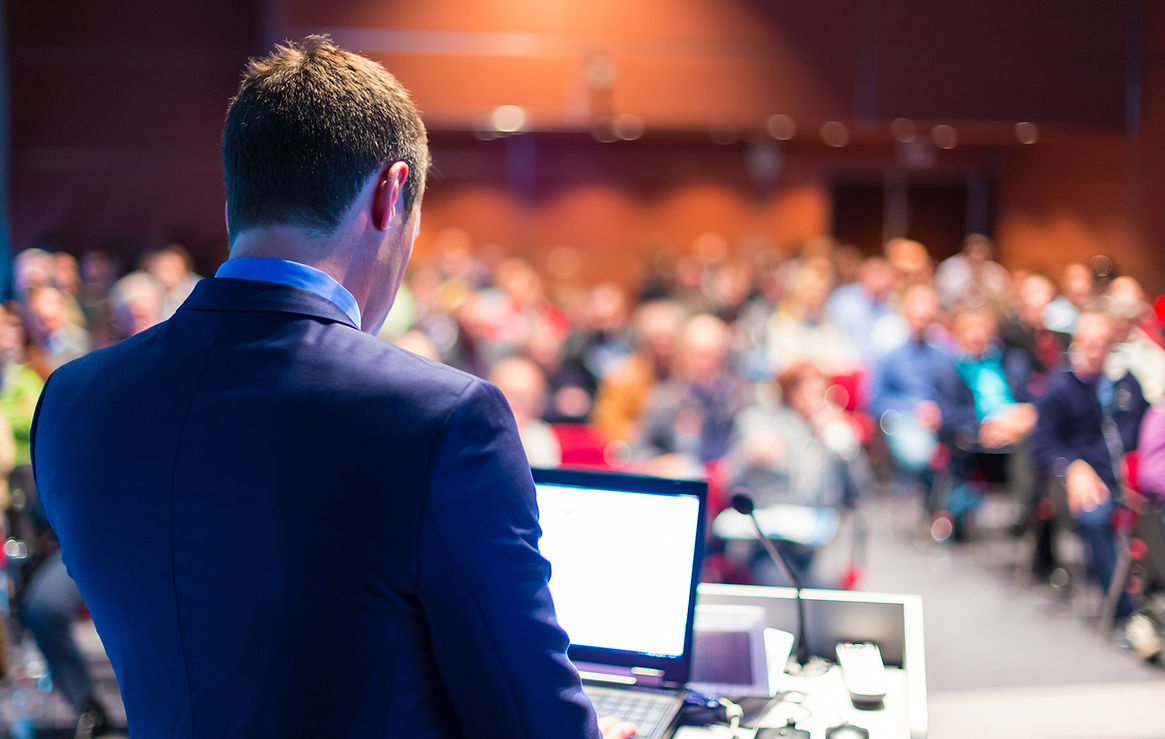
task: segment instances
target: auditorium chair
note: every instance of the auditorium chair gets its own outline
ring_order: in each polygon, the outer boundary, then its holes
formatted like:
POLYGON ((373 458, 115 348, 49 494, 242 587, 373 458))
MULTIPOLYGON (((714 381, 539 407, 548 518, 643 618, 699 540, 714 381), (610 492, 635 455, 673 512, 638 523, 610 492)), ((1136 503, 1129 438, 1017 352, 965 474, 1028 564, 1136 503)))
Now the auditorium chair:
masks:
POLYGON ((614 446, 617 442, 612 442, 593 426, 580 423, 555 423, 550 426, 558 441, 561 451, 563 466, 605 469, 610 468, 620 461, 620 451, 614 446))
POLYGON ((1122 590, 1128 590, 1131 595, 1144 595, 1147 583, 1159 588, 1165 587, 1165 503, 1152 500, 1141 493, 1138 483, 1139 457, 1135 451, 1125 455, 1125 509, 1123 515, 1113 516, 1118 549, 1117 568, 1111 586, 1106 594, 1101 613, 1100 623, 1102 630, 1108 631, 1113 625, 1117 600, 1122 590))

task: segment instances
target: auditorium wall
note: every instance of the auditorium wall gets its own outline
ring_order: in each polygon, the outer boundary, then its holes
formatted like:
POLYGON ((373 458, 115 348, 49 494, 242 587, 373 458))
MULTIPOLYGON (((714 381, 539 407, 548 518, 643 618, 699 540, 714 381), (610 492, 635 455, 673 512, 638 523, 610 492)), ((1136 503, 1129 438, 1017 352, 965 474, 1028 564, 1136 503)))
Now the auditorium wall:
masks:
POLYGON ((719 232, 733 249, 768 243, 785 250, 832 227, 831 188, 839 178, 879 178, 900 166, 887 125, 897 115, 915 120, 922 139, 937 122, 955 125, 960 142, 912 175, 985 178, 991 185, 993 230, 1008 265, 1056 268, 1065 261, 1105 251, 1157 290, 1165 289, 1161 242, 1165 235, 1165 93, 1161 64, 1165 19, 1155 3, 1057 3, 1054 23, 1042 21, 1037 5, 988 0, 935 4, 920 0, 777 4, 680 0, 536 2, 532 0, 313 3, 303 0, 161 4, 132 0, 109 7, 68 0, 58 4, 6 3, 11 74, 13 243, 16 249, 42 243, 65 249, 111 248, 127 258, 171 238, 187 242, 205 273, 225 255, 218 143, 222 115, 244 59, 282 37, 322 29, 386 62, 414 91, 433 129, 436 160, 418 251, 423 255, 441 230, 461 226, 476 241, 518 251, 543 262, 556 246, 573 248, 586 275, 628 278, 656 247, 686 250, 704 233, 719 232), (596 117, 634 114, 647 130, 640 140, 600 144, 589 136, 596 117), (500 104, 522 105, 534 133, 487 141, 490 111, 500 104), (1141 71, 1139 127, 1128 126, 1127 72, 1131 63, 1141 71), (837 150, 821 144, 819 125, 832 118, 845 122, 851 141, 837 150), (798 132, 787 144, 769 137, 768 116, 778 111, 796 119, 798 132), (1011 130, 1017 119, 1041 123, 1040 142, 1020 146, 1011 130))

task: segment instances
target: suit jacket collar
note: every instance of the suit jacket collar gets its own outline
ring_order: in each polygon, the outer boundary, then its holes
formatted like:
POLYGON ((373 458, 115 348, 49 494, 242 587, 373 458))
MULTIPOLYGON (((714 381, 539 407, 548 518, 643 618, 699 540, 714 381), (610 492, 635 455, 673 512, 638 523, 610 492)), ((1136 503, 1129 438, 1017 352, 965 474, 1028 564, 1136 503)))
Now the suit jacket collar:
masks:
POLYGON ((178 310, 195 310, 245 312, 281 312, 314 317, 345 324, 359 330, 348 315, 332 302, 309 290, 268 282, 230 278, 206 278, 199 281, 191 294, 178 310))

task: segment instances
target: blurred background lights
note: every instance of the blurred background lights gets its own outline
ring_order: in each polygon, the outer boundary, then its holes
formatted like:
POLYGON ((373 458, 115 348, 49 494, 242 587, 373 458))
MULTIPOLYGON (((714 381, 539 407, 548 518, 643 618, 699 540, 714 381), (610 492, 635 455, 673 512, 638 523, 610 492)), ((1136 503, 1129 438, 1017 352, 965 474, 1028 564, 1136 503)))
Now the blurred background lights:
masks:
POLYGON ((1039 135, 1038 127, 1034 123, 1023 121, 1015 124, 1015 134, 1019 142, 1026 145, 1034 144, 1038 141, 1039 135))
POLYGON ((828 121, 821 125, 820 132, 822 139, 826 145, 836 148, 844 147, 848 144, 850 137, 848 129, 844 124, 838 121, 828 121))
POLYGON ((594 54, 587 59, 585 66, 584 73, 587 84, 593 91, 608 91, 613 88, 616 78, 616 68, 609 58, 601 54, 594 54))
POLYGON ((645 130, 645 126, 643 120, 638 116, 627 112, 616 117, 614 121, 614 132, 617 138, 626 141, 632 141, 641 138, 645 130))
POLYGON ((891 124, 891 132, 896 141, 906 144, 915 141, 917 136, 917 128, 913 121, 909 119, 900 117, 893 120, 891 124))
POLYGON ((769 135, 778 140, 785 141, 792 139, 796 132, 796 125, 794 120, 790 116, 778 113, 773 115, 768 118, 766 125, 769 135))
POLYGON ((522 130, 526 124, 526 112, 522 107, 514 105, 503 105, 496 108, 492 113, 490 117, 491 126, 497 131, 505 133, 513 133, 522 130))
POLYGON ((594 139, 602 143, 612 143, 618 140, 619 136, 616 130, 616 119, 610 116, 600 116, 593 121, 591 127, 591 132, 594 139))
POLYGON ((1103 280, 1111 279, 1114 275, 1114 265, 1112 259, 1108 256, 1104 254, 1095 254, 1088 260, 1088 265, 1095 278, 1103 280))
POLYGON ((958 142, 958 138, 956 130, 952 126, 945 124, 940 124, 933 127, 931 131, 931 140, 938 148, 947 150, 955 148, 958 142))

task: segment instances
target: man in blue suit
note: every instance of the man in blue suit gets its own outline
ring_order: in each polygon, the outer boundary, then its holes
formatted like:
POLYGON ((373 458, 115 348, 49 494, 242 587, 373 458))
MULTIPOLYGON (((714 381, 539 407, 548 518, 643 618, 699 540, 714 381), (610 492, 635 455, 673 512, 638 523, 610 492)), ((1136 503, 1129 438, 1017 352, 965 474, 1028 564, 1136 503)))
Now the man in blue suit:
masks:
MULTIPOLYGON (((134 737, 599 737, 600 729, 569 660, 547 587, 549 567, 537 550, 539 531, 531 477, 510 412, 497 388, 470 376, 414 356, 374 338, 398 290, 416 233, 429 155, 424 127, 405 90, 382 67, 314 36, 251 63, 226 118, 223 141, 231 256, 213 279, 203 280, 169 322, 62 367, 46 384, 33 431, 36 480, 70 572, 80 586, 118 677, 134 737)), ((608 719, 607 737, 630 737, 633 728, 608 719)))

